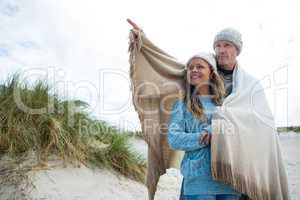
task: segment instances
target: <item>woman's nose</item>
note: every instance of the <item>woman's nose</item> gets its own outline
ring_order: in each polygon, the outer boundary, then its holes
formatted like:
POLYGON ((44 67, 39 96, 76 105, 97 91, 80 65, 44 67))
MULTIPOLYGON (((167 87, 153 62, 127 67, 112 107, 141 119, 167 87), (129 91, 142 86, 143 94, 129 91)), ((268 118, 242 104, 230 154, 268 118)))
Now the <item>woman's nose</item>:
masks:
POLYGON ((192 72, 197 72, 198 71, 196 67, 193 67, 191 71, 192 72))

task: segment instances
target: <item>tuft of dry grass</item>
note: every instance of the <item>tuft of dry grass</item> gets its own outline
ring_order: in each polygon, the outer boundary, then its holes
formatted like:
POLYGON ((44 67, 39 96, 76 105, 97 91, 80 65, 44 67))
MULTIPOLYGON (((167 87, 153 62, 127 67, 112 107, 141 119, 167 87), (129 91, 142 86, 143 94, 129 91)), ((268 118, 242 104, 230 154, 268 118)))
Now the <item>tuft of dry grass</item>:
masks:
POLYGON ((26 173, 31 170, 34 164, 31 167, 22 165, 22 156, 32 151, 36 152, 37 158, 37 164, 41 166, 47 166, 48 157, 53 154, 68 162, 77 161, 89 166, 106 167, 114 170, 130 178, 140 181, 144 181, 146 162, 138 153, 133 151, 128 142, 130 136, 100 120, 95 119, 88 111, 88 104, 79 100, 63 100, 55 94, 51 94, 51 89, 44 81, 38 81, 32 85, 20 81, 20 76, 16 74, 0 85, 0 158, 6 156, 11 157, 10 162, 0 166, 0 186, 4 184, 8 178, 14 183, 19 183, 26 178, 26 173))

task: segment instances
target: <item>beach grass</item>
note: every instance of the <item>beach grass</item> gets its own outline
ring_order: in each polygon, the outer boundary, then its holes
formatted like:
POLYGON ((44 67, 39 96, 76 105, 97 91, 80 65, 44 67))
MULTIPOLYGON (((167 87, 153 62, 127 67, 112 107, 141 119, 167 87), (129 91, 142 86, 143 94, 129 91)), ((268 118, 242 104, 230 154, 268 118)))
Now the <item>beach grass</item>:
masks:
POLYGON ((139 139, 145 140, 145 136, 143 132, 141 131, 127 131, 123 133, 134 138, 139 139))
POLYGON ((300 126, 289 126, 287 127, 278 127, 277 130, 278 132, 283 133, 288 133, 286 132, 292 131, 296 133, 300 133, 300 126))
MULTIPOLYGON (((145 173, 146 161, 136 152, 132 148, 128 142, 130 134, 122 134, 123 132, 101 120, 96 119, 88 110, 89 105, 83 101, 77 100, 65 100, 53 93, 49 85, 44 81, 38 81, 32 84, 21 81, 19 74, 15 74, 0 85, 0 158, 4 156, 9 156, 13 160, 31 151, 36 152, 37 163, 46 166, 50 155, 56 155, 63 160, 68 162, 77 161, 88 166, 106 167, 138 181, 143 181, 145 173)), ((0 172, 0 177, 4 174, 0 172)))

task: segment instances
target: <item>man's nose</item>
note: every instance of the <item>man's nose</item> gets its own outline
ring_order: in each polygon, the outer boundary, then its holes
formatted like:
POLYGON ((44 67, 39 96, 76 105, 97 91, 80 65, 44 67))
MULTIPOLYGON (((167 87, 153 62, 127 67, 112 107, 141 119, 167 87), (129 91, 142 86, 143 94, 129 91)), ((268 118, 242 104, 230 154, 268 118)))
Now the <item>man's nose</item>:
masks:
POLYGON ((218 47, 217 52, 220 53, 224 53, 225 52, 225 48, 223 47, 218 47))

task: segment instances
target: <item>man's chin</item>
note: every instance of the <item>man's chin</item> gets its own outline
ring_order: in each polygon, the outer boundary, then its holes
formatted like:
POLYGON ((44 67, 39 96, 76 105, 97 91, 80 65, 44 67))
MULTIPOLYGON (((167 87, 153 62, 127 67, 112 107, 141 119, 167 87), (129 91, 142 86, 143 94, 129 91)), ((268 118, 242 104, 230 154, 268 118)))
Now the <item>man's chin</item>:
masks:
POLYGON ((219 62, 217 63, 219 67, 223 67, 227 66, 227 64, 223 62, 219 62))

